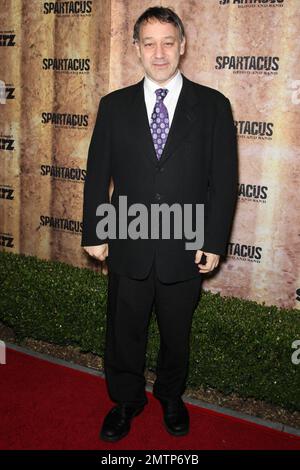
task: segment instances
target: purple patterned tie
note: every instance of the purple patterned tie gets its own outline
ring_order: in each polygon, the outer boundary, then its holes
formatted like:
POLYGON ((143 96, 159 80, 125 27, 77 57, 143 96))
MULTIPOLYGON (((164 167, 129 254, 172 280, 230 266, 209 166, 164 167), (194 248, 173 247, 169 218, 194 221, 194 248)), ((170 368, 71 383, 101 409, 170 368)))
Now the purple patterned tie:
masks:
POLYGON ((163 150, 165 144, 168 136, 169 128, 169 120, 168 111, 163 101, 168 92, 168 89, 160 88, 155 90, 156 96, 156 102, 152 113, 151 118, 150 128, 155 149, 158 160, 161 157, 163 150))

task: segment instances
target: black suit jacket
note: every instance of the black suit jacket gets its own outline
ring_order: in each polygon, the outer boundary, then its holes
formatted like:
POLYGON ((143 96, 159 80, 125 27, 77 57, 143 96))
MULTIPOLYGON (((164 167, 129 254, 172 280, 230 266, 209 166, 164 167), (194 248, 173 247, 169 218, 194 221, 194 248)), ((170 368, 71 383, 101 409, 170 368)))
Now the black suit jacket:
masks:
MULTIPOLYGON (((193 82, 183 75, 183 83, 166 143, 160 160, 157 159, 149 126, 143 88, 143 79, 135 84, 112 92, 102 97, 99 104, 98 112, 88 152, 87 173, 84 188, 82 247, 109 243, 108 269, 133 278, 142 279, 148 275, 156 251, 157 273, 161 282, 174 282, 202 276, 194 260, 196 250, 185 250, 186 238, 178 239, 110 239, 99 239, 96 234, 96 226, 101 217, 95 215, 98 204, 110 202, 108 193, 110 178, 113 177, 114 187, 111 202, 118 212, 118 196, 127 195, 127 204, 142 203, 150 209, 151 204, 172 203, 187 204, 204 204, 205 210, 204 244, 202 250, 225 256, 237 195, 237 161, 236 132, 229 100, 219 91, 193 82)), ((136 217, 128 217, 128 222, 136 217)))

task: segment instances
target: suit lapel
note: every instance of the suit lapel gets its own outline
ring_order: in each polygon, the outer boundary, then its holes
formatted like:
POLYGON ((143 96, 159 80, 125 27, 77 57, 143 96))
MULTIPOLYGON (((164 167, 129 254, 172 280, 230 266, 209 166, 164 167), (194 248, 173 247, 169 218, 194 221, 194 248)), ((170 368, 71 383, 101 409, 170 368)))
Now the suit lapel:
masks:
POLYGON ((156 154, 149 125, 145 100, 144 98, 143 79, 135 85, 136 91, 133 98, 132 109, 132 118, 131 120, 135 130, 135 137, 138 151, 155 165, 159 162, 162 164, 167 160, 183 141, 190 128, 192 123, 196 119, 197 114, 193 108, 199 100, 194 89, 193 83, 182 74, 183 80, 182 88, 178 100, 166 143, 160 160, 158 160, 156 154))

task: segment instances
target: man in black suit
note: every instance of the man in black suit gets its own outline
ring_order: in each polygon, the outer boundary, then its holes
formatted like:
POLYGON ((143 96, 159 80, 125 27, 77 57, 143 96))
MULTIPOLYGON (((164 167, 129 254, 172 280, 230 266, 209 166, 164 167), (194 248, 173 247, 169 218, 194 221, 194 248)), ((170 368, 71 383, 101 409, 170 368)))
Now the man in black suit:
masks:
MULTIPOLYGON (((135 84, 109 93, 101 99, 88 153, 87 174, 84 189, 82 245, 89 255, 101 261, 107 260, 108 280, 106 344, 104 361, 106 381, 110 397, 116 404, 105 417, 100 435, 103 440, 114 441, 121 439, 129 432, 132 418, 141 412, 147 402, 144 373, 148 323, 154 305, 161 338, 153 393, 162 405, 165 426, 168 432, 179 437, 189 432, 189 415, 181 396, 184 392, 188 372, 189 338, 193 314, 199 301, 203 275, 217 268, 221 255, 225 256, 236 201, 237 170, 236 134, 229 100, 217 90, 192 82, 178 70, 179 58, 184 54, 186 42, 183 24, 172 9, 161 7, 152 7, 145 11, 136 22, 133 36, 137 55, 145 71, 144 79, 135 84), (176 204, 204 205, 204 244, 194 249, 186 249, 187 236, 163 238, 160 233, 158 238, 110 237, 99 229, 99 222, 104 221, 104 213, 96 212, 98 206, 108 203, 115 209, 118 235, 120 209, 117 203, 121 196, 127 196, 127 207, 141 203, 150 211, 153 205, 176 204), (109 185, 111 178, 115 187, 110 201, 109 185)), ((127 219, 132 222, 132 212, 127 219)))

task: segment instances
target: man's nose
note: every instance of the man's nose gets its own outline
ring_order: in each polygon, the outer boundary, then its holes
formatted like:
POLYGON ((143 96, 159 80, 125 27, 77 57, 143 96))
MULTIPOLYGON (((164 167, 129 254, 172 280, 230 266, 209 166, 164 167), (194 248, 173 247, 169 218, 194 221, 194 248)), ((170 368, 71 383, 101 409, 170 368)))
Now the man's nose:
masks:
POLYGON ((158 58, 160 58, 164 56, 164 53, 163 46, 158 44, 159 45, 156 45, 155 53, 155 57, 158 58))

